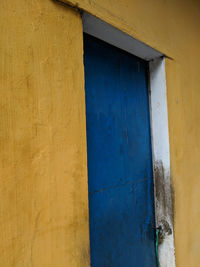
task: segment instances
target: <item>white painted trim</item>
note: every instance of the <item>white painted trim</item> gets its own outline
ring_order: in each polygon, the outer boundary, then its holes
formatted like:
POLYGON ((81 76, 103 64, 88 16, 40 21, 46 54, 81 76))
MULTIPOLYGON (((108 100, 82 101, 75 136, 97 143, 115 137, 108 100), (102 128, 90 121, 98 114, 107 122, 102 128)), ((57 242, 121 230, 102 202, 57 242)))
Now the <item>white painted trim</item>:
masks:
POLYGON ((161 228, 162 242, 159 247, 159 258, 161 267, 175 267, 175 254, 174 239, 173 216, 173 202, 171 189, 170 166, 169 136, 168 131, 168 122, 167 99, 166 85, 165 64, 165 58, 160 58, 154 60, 149 63, 150 79, 150 102, 151 124, 152 146, 153 159, 154 179, 155 212, 156 218, 156 226, 161 228))
POLYGON ((150 60, 162 56, 162 54, 154 49, 139 41, 125 33, 119 30, 105 22, 85 12, 84 12, 82 17, 83 23, 83 30, 87 33, 107 42, 115 46, 124 50, 141 58, 146 60, 150 60))
POLYGON ((149 94, 150 104, 151 125, 152 145, 154 180, 155 210, 156 218, 156 226, 161 228, 161 232, 160 237, 162 238, 162 242, 159 246, 159 258, 161 267, 175 267, 174 231, 173 226, 173 210, 171 189, 170 168, 169 138, 168 131, 168 121, 165 72, 165 60, 162 54, 152 48, 117 29, 103 21, 89 14, 84 12, 82 17, 83 21, 83 31, 98 38, 141 58, 149 61, 149 69, 150 73, 149 82, 150 96, 149 94))

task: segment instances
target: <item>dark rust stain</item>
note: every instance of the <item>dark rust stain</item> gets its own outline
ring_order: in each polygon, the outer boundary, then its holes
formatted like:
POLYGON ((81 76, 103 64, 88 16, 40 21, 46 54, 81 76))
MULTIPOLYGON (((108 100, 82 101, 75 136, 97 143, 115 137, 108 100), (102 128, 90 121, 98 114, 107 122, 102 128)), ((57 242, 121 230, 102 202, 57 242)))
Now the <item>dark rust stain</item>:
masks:
POLYGON ((170 235, 172 234, 172 230, 169 224, 166 220, 162 219, 159 228, 158 226, 159 232, 159 244, 162 244, 164 239, 166 235, 170 235))
POLYGON ((157 225, 159 229, 159 243, 161 244, 166 236, 171 235, 172 233, 172 229, 174 221, 174 204, 173 206, 174 198, 173 189, 170 181, 170 177, 167 177, 167 174, 165 173, 162 161, 156 161, 154 164, 154 179, 155 187, 156 213, 156 217, 157 225))

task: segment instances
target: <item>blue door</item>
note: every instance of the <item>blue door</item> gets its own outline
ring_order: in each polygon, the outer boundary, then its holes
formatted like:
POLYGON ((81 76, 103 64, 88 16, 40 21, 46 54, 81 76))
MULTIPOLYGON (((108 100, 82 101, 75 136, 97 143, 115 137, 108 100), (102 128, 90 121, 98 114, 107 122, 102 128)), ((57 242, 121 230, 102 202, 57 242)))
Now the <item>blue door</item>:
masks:
POLYGON ((91 267, 156 267, 154 231, 154 205, 150 126, 147 80, 147 63, 132 55, 95 38, 85 34, 84 39, 85 90, 86 94, 87 147, 88 165, 89 205, 91 267))

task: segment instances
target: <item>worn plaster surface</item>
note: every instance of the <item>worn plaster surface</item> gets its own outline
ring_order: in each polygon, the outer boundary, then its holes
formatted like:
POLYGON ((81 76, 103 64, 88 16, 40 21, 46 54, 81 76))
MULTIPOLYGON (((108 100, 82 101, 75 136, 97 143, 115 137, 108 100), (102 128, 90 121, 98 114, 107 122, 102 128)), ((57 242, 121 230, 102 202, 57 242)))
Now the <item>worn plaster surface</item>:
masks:
POLYGON ((83 68, 82 27, 80 15, 72 10, 59 6, 51 1, 1 0, 0 5, 0 58, 0 182, 0 267, 68 267, 89 266, 89 248, 87 186, 86 142, 83 68))
MULTIPOLYGON (((0 265, 4 267, 55 266, 89 266, 88 242, 88 220, 85 121, 82 36, 82 28, 80 15, 67 7, 59 6, 50 0, 39 0, 35 1, 15 0, 10 1, 0 0, 0 29, 1 33, 0 52, 1 56, 0 67, 0 194, 0 229, 1 233, 0 252, 0 265)), ((75 0, 69 0, 70 5, 78 6, 172 58, 166 60, 166 69, 171 159, 171 172, 174 191, 176 265, 182 267, 199 267, 200 257, 199 251, 200 229, 199 223, 200 209, 199 179, 200 167, 199 161, 200 155, 200 107, 199 102, 200 96, 199 83, 200 55, 199 51, 200 37, 200 5, 198 0, 153 0, 149 1, 133 0, 75 0)))

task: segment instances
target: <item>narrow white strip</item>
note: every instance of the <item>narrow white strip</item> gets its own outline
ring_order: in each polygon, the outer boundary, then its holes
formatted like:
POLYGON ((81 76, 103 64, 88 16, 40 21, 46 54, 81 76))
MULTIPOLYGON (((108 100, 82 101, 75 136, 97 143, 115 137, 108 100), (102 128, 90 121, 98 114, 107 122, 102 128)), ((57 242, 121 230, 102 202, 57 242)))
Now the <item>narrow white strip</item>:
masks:
POLYGON ((165 58, 160 58, 154 60, 149 63, 150 73, 150 99, 151 121, 152 146, 153 156, 154 179, 155 191, 155 203, 156 223, 157 227, 161 227, 161 243, 159 246, 159 258, 161 267, 175 267, 174 233, 173 224, 173 202, 171 189, 170 168, 169 138, 168 129, 168 123, 167 100, 166 88, 165 65, 165 58))

